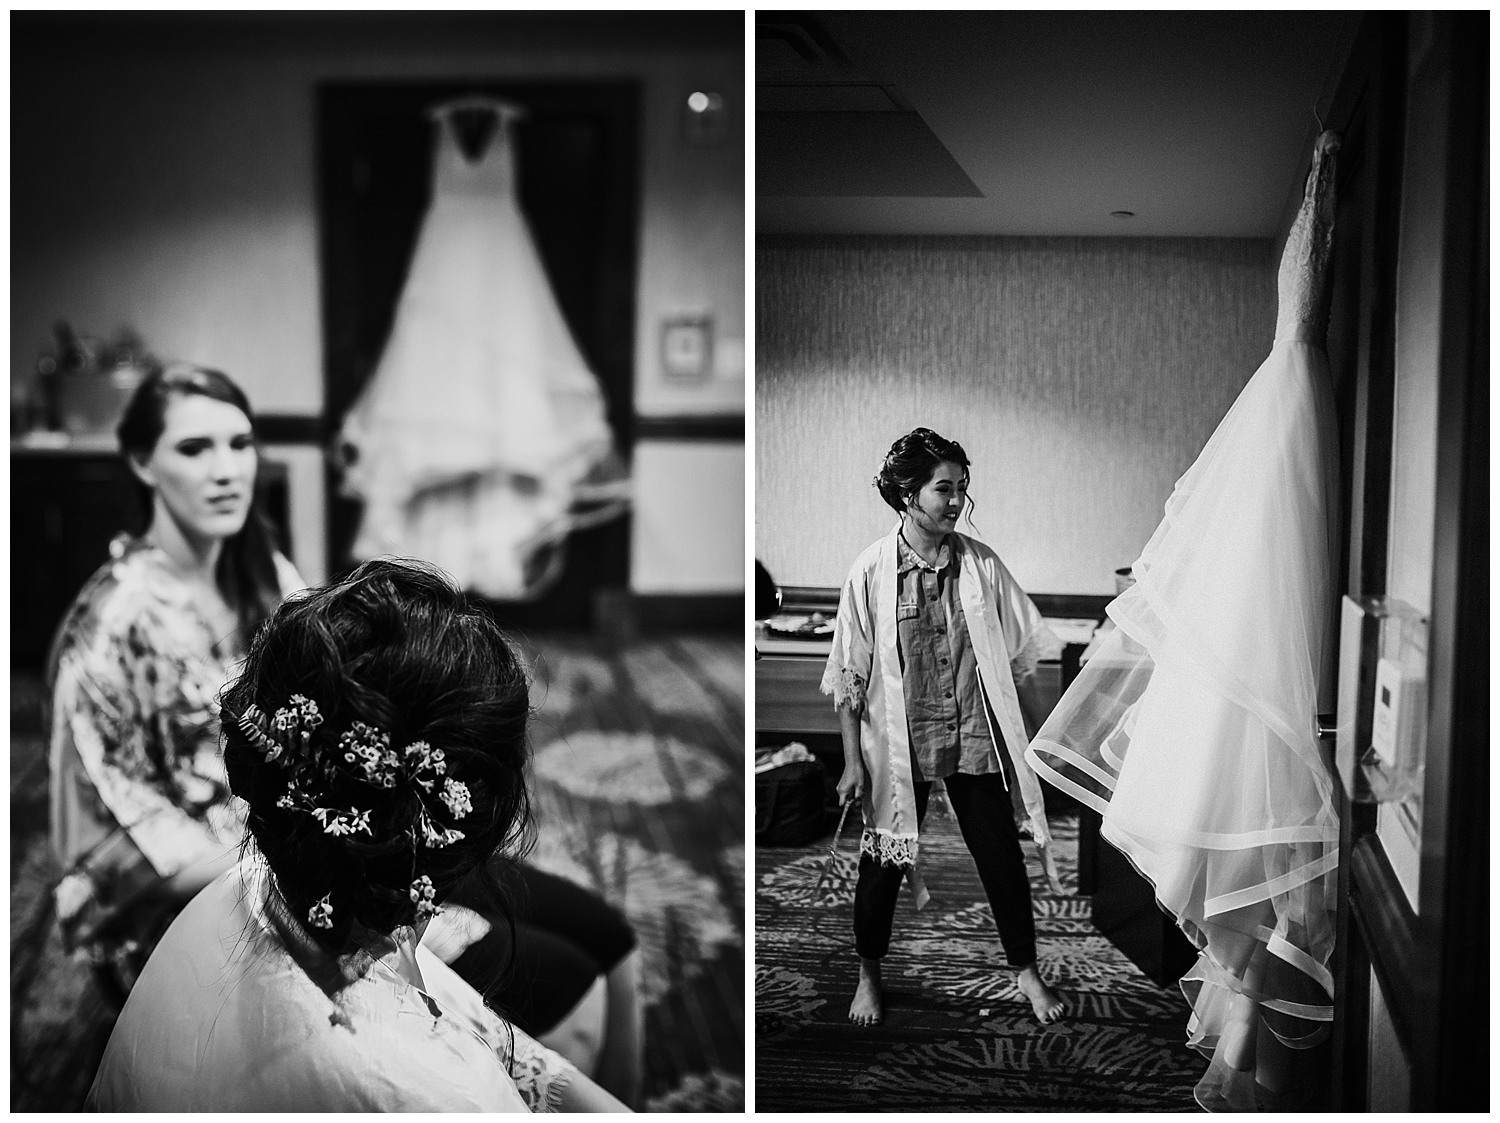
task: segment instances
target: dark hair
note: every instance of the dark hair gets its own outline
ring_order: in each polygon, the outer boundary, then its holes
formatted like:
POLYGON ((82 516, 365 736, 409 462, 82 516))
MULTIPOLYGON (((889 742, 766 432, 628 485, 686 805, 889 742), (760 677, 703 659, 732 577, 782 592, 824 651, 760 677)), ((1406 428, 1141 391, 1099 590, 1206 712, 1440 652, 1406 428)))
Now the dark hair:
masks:
POLYGON ((222 694, 225 758, 231 790, 249 804, 248 828, 293 916, 320 946, 340 955, 421 918, 413 884, 426 877, 434 904, 441 904, 464 878, 487 863, 521 856, 530 844, 531 812, 525 776, 529 711, 527 678, 522 661, 486 610, 468 598, 441 570, 407 559, 376 558, 336 583, 292 596, 271 616, 253 641, 242 673, 222 694), (383 779, 370 771, 354 741, 374 739, 391 771, 383 779), (323 810, 363 814, 368 827, 350 832, 330 831, 323 810), (322 719, 298 740, 292 714, 311 700, 322 719), (413 762, 418 752, 439 762, 425 782, 413 762), (311 911, 327 899, 326 925, 309 923, 311 911), (290 748, 271 752, 256 725, 290 748), (449 836, 446 844, 423 840, 428 827, 449 836), (448 800, 463 788, 462 807, 448 800), (285 713, 293 731, 280 732, 285 713), (256 713, 278 718, 255 722, 256 713))
POLYGON ((946 439, 930 429, 918 427, 894 442, 873 482, 885 502, 900 514, 905 512, 908 500, 925 486, 941 463, 950 462, 962 466, 967 476, 970 462, 961 444, 946 439))
MULTIPOLYGON (((122 455, 142 462, 150 457, 164 430, 167 408, 173 397, 197 394, 238 407, 247 417, 254 433, 255 419, 246 395, 227 375, 215 370, 181 362, 150 371, 131 397, 116 430, 122 455)), ((241 635, 246 640, 280 601, 281 592, 274 559, 275 538, 255 490, 243 528, 224 543, 215 572, 217 588, 238 617, 241 635)), ((139 482, 148 530, 154 513, 152 488, 139 482)))

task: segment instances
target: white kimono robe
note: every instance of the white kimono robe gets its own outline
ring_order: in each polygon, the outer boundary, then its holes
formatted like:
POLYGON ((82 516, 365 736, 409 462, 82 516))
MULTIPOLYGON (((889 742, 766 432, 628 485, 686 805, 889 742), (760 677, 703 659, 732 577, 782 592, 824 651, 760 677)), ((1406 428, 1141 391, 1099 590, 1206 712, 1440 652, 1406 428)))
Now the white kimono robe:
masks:
MULTIPOLYGON (((830 654, 820 688, 840 705, 863 699, 860 717, 862 754, 871 780, 862 807, 864 826, 860 848, 881 864, 914 867, 917 858, 918 831, 906 710, 896 628, 898 527, 858 556, 842 589, 830 654)), ((1034 672, 1039 638, 1047 633, 1041 614, 990 547, 972 537, 952 532, 960 542, 959 599, 975 654, 981 687, 998 722, 1008 752, 1036 841, 1045 850, 1050 838, 1040 785, 1024 755, 1028 742, 1014 681, 1034 672)))

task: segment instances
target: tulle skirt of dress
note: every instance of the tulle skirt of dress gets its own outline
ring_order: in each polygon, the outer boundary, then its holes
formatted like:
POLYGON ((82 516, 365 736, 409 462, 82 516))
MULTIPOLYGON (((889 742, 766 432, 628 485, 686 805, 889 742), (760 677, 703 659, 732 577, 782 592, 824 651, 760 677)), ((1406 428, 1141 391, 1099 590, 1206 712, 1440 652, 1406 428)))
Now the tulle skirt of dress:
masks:
MULTIPOLYGON (((603 394, 561 315, 523 216, 510 198, 481 195, 435 196, 418 241, 386 350, 366 390, 344 421, 345 489, 366 503, 354 551, 360 558, 389 553, 422 557, 443 567, 466 587, 499 599, 527 599, 554 572, 563 539, 578 521, 570 516, 591 475, 613 452, 603 394)), ((616 480, 621 496, 627 481, 616 480)))
POLYGON ((1192 1005, 1188 1042, 1212 1060, 1196 1094, 1203 1107, 1249 1109, 1273 1107, 1297 1075, 1294 1053, 1326 1038, 1331 1016, 1338 827, 1331 769, 1321 755, 1316 729, 1320 682, 1327 682, 1332 651, 1332 523, 1336 490, 1336 440, 1325 356, 1307 342, 1278 342, 1167 503, 1166 516, 1134 567, 1135 583, 1107 607, 1111 630, 1034 739, 1027 755, 1040 775, 1102 814, 1102 836, 1128 856, 1201 953, 1180 985, 1192 1005), (1253 1051, 1241 1046, 1246 1032, 1259 1038, 1253 1051))

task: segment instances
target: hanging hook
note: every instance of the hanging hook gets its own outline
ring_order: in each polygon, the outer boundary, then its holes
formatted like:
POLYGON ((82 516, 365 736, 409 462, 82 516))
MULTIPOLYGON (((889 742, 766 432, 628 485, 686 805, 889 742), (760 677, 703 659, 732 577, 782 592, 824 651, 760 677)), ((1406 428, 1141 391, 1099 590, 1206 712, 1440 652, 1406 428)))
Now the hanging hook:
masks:
POLYGON ((1314 115, 1319 127, 1319 133, 1326 131, 1326 126, 1323 117, 1318 108, 1324 100, 1330 100, 1326 95, 1316 100, 1313 109, 1314 115))

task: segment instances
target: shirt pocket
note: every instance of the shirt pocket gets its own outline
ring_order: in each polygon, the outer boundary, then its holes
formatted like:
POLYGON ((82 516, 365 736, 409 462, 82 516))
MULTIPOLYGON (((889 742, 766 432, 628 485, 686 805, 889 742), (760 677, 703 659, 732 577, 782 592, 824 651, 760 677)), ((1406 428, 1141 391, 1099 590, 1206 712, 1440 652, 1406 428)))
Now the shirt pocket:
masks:
POLYGON ((921 609, 920 601, 902 599, 898 600, 896 618, 898 624, 914 620, 920 615, 921 609))

